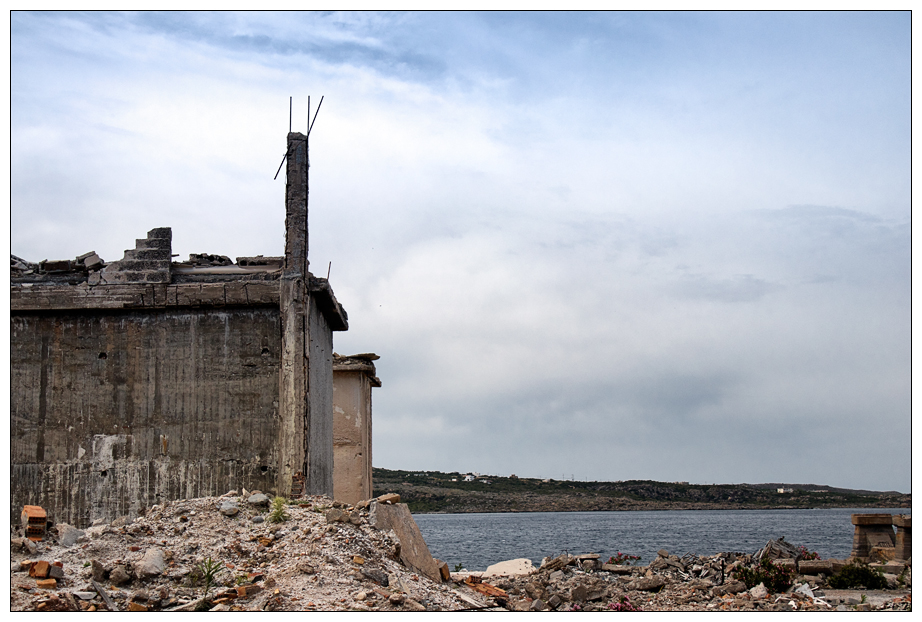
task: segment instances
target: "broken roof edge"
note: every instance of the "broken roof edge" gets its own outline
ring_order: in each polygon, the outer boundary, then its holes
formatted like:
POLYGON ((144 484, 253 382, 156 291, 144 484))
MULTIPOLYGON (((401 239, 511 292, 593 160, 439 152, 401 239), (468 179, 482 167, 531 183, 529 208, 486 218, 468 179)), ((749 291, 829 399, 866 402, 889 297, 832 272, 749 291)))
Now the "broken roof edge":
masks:
POLYGON ((337 300, 327 279, 316 277, 308 272, 309 279, 308 284, 311 295, 316 295, 319 309, 323 314, 332 331, 348 331, 348 315, 343 307, 337 300))

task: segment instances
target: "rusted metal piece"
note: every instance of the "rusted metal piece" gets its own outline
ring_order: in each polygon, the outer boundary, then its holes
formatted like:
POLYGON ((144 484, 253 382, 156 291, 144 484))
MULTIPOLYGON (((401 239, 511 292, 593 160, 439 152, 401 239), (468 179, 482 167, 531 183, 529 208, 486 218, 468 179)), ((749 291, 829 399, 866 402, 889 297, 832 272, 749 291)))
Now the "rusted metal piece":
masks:
POLYGON ((486 596, 498 599, 503 601, 508 600, 508 596, 505 591, 490 584, 482 582, 482 580, 478 577, 472 575, 465 578, 465 585, 478 592, 486 596))
POLYGON ((26 537, 33 541, 41 541, 45 535, 47 524, 47 515, 44 509, 39 506, 25 505, 21 515, 22 522, 26 537))

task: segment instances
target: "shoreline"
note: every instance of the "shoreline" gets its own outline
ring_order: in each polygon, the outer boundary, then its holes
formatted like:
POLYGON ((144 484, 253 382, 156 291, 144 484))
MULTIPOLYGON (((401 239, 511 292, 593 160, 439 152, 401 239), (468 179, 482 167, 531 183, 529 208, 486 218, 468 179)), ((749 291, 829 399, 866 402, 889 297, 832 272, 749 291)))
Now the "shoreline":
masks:
POLYGON ((854 509, 862 510, 883 509, 904 511, 911 514, 911 506, 896 507, 888 505, 877 505, 857 506, 851 505, 815 507, 779 506, 758 507, 754 506, 724 506, 708 505, 703 507, 667 507, 645 508, 595 509, 583 509, 527 510, 515 509, 511 510, 501 509, 496 510, 432 511, 413 511, 414 515, 482 514, 511 514, 534 513, 625 512, 657 512, 680 511, 752 511, 775 510, 794 510, 799 511, 839 509, 843 510, 854 509))

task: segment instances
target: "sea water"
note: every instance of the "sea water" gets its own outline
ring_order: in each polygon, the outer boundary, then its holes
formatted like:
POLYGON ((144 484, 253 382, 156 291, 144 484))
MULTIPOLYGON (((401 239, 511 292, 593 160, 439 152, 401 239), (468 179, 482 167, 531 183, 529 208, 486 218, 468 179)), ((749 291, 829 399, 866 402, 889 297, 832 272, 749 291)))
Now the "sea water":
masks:
POLYGON ((663 511, 419 514, 414 516, 433 556, 447 562, 452 571, 458 563, 468 570, 485 570, 488 565, 509 559, 529 558, 537 567, 543 558, 562 554, 599 553, 603 561, 619 553, 641 556, 640 564, 647 564, 655 558, 658 550, 663 549, 680 556, 686 553, 709 555, 721 552, 753 553, 765 545, 768 540, 783 537, 791 544, 803 545, 823 558, 847 558, 851 551, 854 528, 849 519, 853 513, 911 514, 911 509, 856 509, 840 508, 807 510, 709 510, 663 511))

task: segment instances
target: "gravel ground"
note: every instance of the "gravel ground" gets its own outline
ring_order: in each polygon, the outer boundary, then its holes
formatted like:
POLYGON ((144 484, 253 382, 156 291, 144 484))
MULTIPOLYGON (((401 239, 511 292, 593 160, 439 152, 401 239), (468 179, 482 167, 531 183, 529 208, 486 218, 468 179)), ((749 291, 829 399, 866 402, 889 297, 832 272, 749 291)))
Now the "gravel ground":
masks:
POLYGON ((57 531, 31 547, 15 534, 11 546, 11 611, 54 610, 107 610, 106 602, 94 587, 94 579, 117 610, 169 610, 201 608, 205 590, 201 566, 211 560, 218 569, 208 596, 212 610, 330 611, 353 610, 457 610, 487 606, 486 600, 473 593, 462 598, 451 583, 439 584, 415 573, 396 560, 399 543, 394 532, 381 532, 367 524, 368 510, 335 505, 351 512, 352 522, 327 522, 325 512, 335 504, 328 497, 306 497, 300 505, 286 505, 287 521, 271 523, 267 506, 248 503, 253 493, 238 494, 232 492, 220 497, 180 500, 153 507, 135 521, 123 518, 75 533, 59 525, 57 531), (61 563, 63 576, 52 589, 41 589, 28 571, 35 560, 61 563), (234 517, 221 512, 222 505, 238 507, 234 517), (63 546, 68 532, 75 541, 71 546, 63 546))

